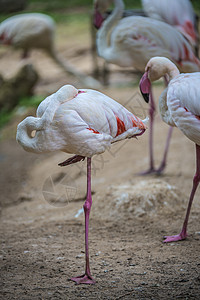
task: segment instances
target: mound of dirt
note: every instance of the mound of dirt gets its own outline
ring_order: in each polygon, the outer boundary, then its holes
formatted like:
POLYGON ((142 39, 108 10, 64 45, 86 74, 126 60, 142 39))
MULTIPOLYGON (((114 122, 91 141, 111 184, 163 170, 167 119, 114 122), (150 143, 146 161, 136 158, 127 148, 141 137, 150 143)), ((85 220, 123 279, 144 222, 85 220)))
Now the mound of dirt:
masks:
POLYGON ((101 211, 101 216, 106 219, 109 218, 121 218, 133 216, 136 217, 142 217, 146 215, 150 216, 154 216, 160 213, 164 210, 166 214, 172 212, 177 208, 183 207, 183 201, 184 197, 185 197, 177 187, 171 185, 165 181, 160 179, 154 178, 150 178, 132 183, 128 182, 124 183, 121 185, 113 185, 107 188, 105 199, 106 200, 102 200, 102 197, 97 195, 97 200, 93 209, 93 214, 98 216, 101 211))

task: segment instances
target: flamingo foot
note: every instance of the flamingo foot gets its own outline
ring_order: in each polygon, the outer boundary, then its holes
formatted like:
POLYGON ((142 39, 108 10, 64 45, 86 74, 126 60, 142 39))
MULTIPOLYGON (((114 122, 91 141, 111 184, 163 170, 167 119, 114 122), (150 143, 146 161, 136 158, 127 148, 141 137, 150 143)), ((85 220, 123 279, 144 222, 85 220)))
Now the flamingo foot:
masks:
POLYGON ((145 176, 145 175, 156 174, 157 172, 157 170, 152 167, 147 170, 139 173, 138 175, 145 176))
POLYGON ((163 172, 166 166, 165 164, 161 164, 161 166, 155 171, 157 175, 162 175, 163 172))
POLYGON ((183 240, 187 238, 187 233, 179 233, 181 234, 170 236, 164 236, 165 240, 163 241, 164 243, 173 242, 179 241, 183 240))
POLYGON ((76 284, 93 284, 97 283, 95 281, 90 275, 85 274, 83 275, 71 278, 71 280, 76 282, 76 284))

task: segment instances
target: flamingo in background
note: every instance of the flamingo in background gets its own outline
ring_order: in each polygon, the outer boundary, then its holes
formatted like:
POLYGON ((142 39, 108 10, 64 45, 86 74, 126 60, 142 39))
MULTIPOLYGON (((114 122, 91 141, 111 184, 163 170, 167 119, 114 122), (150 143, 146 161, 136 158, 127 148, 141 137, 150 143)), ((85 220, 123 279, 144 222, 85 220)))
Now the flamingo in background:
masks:
MULTIPOLYGON (((188 39, 190 43, 198 49, 198 27, 195 21, 196 17, 191 3, 189 0, 170 0, 166 1, 154 0, 142 0, 143 9, 147 16, 167 23, 175 27, 188 39)), ((196 54, 198 55, 198 51, 196 54)))
MULTIPOLYGON (((111 0, 107 1, 103 0, 94 0, 94 20, 95 24, 99 29, 97 33, 97 48, 99 56, 103 57, 108 62, 124 67, 129 67, 131 66, 143 73, 146 65, 150 58, 157 56, 164 56, 172 60, 179 68, 183 72, 194 72, 200 70, 200 62, 194 54, 191 46, 187 40, 183 36, 183 35, 170 25, 166 23, 150 18, 137 16, 132 16, 121 19, 124 8, 124 4, 122 0, 111 0), (114 3, 114 8, 110 16, 104 21, 103 15, 111 3, 114 3)), ((171 138, 172 130, 170 127, 163 158, 159 168, 156 170, 154 166, 153 149, 153 125, 155 110, 155 106, 152 94, 151 93, 150 106, 150 136, 149 140, 150 158, 150 166, 148 170, 142 174, 156 173, 160 174, 164 169, 166 165, 166 161, 170 138, 171 138)))
POLYGON ((27 13, 13 16, 3 21, 0 25, 0 44, 9 45, 17 49, 23 49, 23 58, 27 57, 29 52, 33 49, 41 49, 45 51, 66 73, 76 76, 78 79, 89 87, 100 88, 101 86, 100 82, 78 70, 61 57, 56 51, 54 43, 55 28, 55 24, 53 20, 50 16, 44 14, 36 13, 27 13))
POLYGON ((145 120, 144 122, 130 112, 117 102, 103 94, 94 90, 88 90, 84 89, 78 90, 74 87, 70 85, 65 85, 52 95, 46 98, 39 106, 37 110, 37 117, 30 116, 25 119, 18 125, 16 138, 19 143, 25 150, 38 153, 60 150, 69 153, 75 153, 76 155, 59 164, 61 166, 69 165, 85 159, 87 156, 87 197, 84 204, 85 220, 85 254, 86 266, 84 275, 72 278, 77 284, 83 283, 90 284, 94 284, 95 282, 90 273, 89 258, 88 233, 89 227, 89 216, 92 203, 91 190, 91 156, 102 153, 115 142, 143 134, 146 129, 145 120))
POLYGON ((196 173, 193 179, 193 185, 183 226, 180 234, 172 236, 166 236, 164 242, 170 242, 182 240, 187 237, 187 228, 189 216, 194 196, 200 180, 200 106, 199 98, 200 90, 200 72, 181 74, 176 66, 169 59, 162 57, 154 57, 148 62, 143 76, 140 82, 140 88, 145 100, 148 101, 151 90, 151 82, 157 80, 167 74, 169 81, 168 87, 163 92, 160 97, 159 102, 160 114, 163 121, 171 126, 176 126, 192 141, 196 144, 196 173))

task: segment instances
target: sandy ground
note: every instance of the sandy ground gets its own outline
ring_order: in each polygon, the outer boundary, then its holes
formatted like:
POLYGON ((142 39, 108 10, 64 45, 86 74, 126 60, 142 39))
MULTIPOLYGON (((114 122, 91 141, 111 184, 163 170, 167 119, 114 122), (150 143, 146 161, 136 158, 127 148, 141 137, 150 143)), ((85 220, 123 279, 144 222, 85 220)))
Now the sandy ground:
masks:
MULTIPOLYGON (((80 210, 84 202, 86 193, 86 162, 60 169, 57 164, 69 156, 63 153, 56 153, 45 155, 37 155, 25 152, 15 141, 16 124, 26 116, 18 113, 14 118, 1 132, 0 165, 1 170, 0 177, 1 215, 0 223, 1 245, 0 259, 1 277, 0 299, 178 299, 199 299, 200 289, 199 255, 200 247, 200 205, 199 200, 200 190, 197 191, 189 223, 189 237, 185 241, 168 244, 162 244, 164 234, 177 234, 181 228, 192 184, 192 180, 195 170, 195 146, 175 128, 173 133, 166 171, 161 177, 151 176, 143 177, 136 174, 148 168, 148 131, 136 140, 125 141, 114 145, 108 152, 93 159, 93 176, 92 180, 93 202, 90 225, 90 247, 91 269, 96 285, 88 286, 75 284, 68 278, 84 273, 84 217, 80 210)), ((148 106, 144 104, 137 87, 132 87, 133 76, 119 72, 117 68, 112 68, 111 85, 101 90, 121 103, 143 119, 148 112, 148 106)), ((34 91, 38 94, 48 95, 64 84, 70 83, 80 87, 84 86, 72 76, 66 76, 45 54, 35 51, 30 58, 42 78, 34 91)), ((65 58, 85 72, 90 73, 92 67, 89 47, 83 46, 82 39, 89 44, 90 37, 88 33, 78 41, 70 38, 67 52, 60 32, 58 43, 59 50, 65 58)), ((21 53, 9 50, 1 49, 0 73, 8 77, 16 72, 20 65, 19 57, 21 53)), ((161 160, 168 128, 160 119, 157 113, 155 129, 155 158, 157 166, 161 160)), ((163 88, 162 84, 153 88, 157 99, 163 88)))

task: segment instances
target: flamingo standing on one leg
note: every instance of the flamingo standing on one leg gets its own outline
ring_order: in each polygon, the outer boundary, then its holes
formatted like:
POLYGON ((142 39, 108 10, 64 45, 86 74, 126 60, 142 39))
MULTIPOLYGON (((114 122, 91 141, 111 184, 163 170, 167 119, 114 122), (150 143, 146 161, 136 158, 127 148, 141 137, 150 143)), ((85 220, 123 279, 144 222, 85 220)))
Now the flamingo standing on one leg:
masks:
POLYGON ((140 88, 145 100, 148 101, 151 88, 151 82, 160 79, 163 75, 167 75, 170 81, 167 88, 162 93, 159 100, 159 105, 161 117, 163 121, 171 126, 176 126, 191 140, 196 144, 196 173, 193 180, 193 186, 190 197, 186 215, 181 232, 180 234, 173 236, 166 236, 164 242, 171 242, 185 239, 187 236, 187 228, 189 216, 194 196, 200 180, 200 106, 199 98, 200 88, 200 72, 181 74, 176 66, 169 59, 162 57, 154 57, 148 62, 143 76, 140 82, 140 88))
POLYGON ((191 2, 188 0, 170 0, 166 1, 154 0, 142 0, 143 9, 147 16, 167 23, 175 27, 188 39, 192 46, 196 47, 196 54, 198 57, 198 24, 196 24, 196 17, 191 2))
POLYGON ((78 70, 68 62, 61 57, 57 52, 55 48, 54 38, 55 32, 55 24, 53 20, 50 16, 44 14, 36 13, 27 13, 13 16, 3 21, 0 25, 0 44, 9 45, 17 49, 22 49, 24 58, 28 56, 29 52, 33 49, 41 49, 45 51, 66 73, 77 77, 81 81, 89 87, 98 88, 101 86, 100 82, 78 70))
MULTIPOLYGON (((182 72, 194 72, 200 70, 200 61, 196 58, 190 45, 180 32, 168 24, 160 21, 145 17, 133 16, 121 19, 124 8, 123 0, 94 0, 95 12, 95 24, 99 29, 97 35, 97 48, 99 56, 103 57, 108 62, 124 67, 129 67, 131 66, 143 73, 146 65, 150 58, 157 56, 164 56, 170 59, 179 67, 182 72), (103 14, 112 2, 115 6, 110 16, 104 21, 103 14)), ((156 173, 160 174, 164 169, 166 164, 166 160, 172 129, 169 130, 168 136, 163 159, 159 168, 156 170, 154 166, 153 149, 153 125, 155 110, 155 106, 152 94, 151 93, 150 106, 150 136, 149 140, 150 158, 150 168, 142 174, 156 173)))
POLYGON ((85 255, 86 263, 85 274, 71 279, 77 283, 86 283, 91 284, 95 283, 90 273, 89 258, 88 236, 89 222, 89 216, 92 203, 91 190, 91 156, 102 153, 115 142, 143 134, 146 129, 146 125, 139 119, 117 102, 103 94, 94 90, 88 90, 84 89, 78 90, 74 87, 69 85, 65 85, 54 94, 46 98, 39 106, 37 110, 37 117, 28 117, 19 124, 17 130, 17 140, 25 150, 38 153, 59 150, 69 153, 75 153, 76 155, 59 164, 61 166, 65 166, 83 160, 87 157, 87 198, 84 205, 85 217, 85 255), (35 132, 34 137, 30 134, 35 132))

